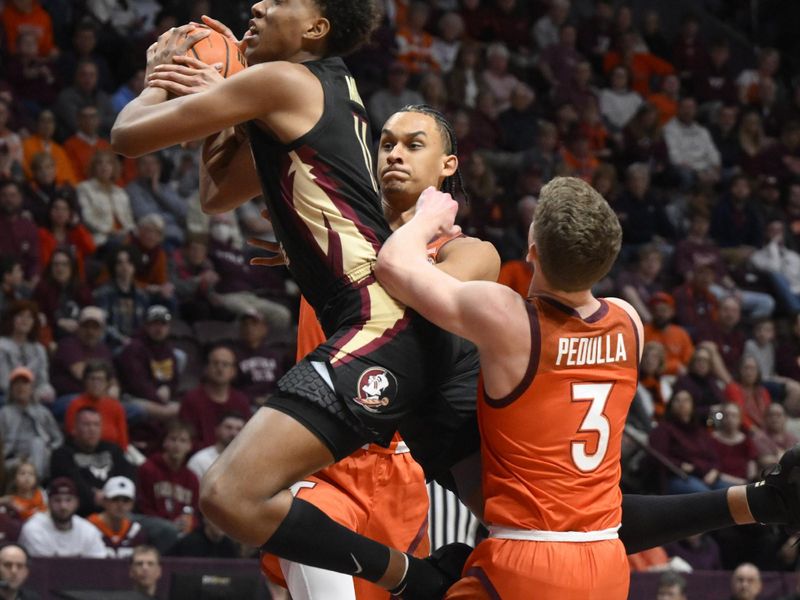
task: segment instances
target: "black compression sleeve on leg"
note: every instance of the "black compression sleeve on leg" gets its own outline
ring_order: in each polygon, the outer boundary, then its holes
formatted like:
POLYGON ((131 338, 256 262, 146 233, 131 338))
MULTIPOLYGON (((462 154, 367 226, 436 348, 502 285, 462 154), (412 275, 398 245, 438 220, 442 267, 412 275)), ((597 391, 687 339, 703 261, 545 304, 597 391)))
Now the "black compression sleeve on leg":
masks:
POLYGON ((287 515, 270 539, 262 546, 262 550, 290 561, 363 578, 373 582, 378 581, 385 573, 389 563, 390 552, 388 547, 368 539, 337 523, 315 506, 305 501, 295 498, 287 515))
POLYGON ((727 489, 705 492, 665 496, 623 494, 622 511, 622 525, 619 534, 628 554, 632 554, 667 543, 680 540, 689 536, 735 525, 728 506, 727 489))

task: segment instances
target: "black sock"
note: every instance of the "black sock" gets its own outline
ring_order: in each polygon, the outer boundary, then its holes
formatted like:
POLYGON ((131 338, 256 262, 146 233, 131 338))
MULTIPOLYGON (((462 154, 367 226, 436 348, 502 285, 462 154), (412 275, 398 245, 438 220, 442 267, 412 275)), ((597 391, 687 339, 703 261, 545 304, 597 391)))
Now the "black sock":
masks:
POLYGON ((705 492, 665 496, 636 495, 630 494, 623 495, 622 507, 623 511, 622 524, 619 534, 628 554, 636 553, 640 551, 683 539, 689 536, 735 525, 728 506, 727 489, 705 492))
POLYGON ((338 524, 311 503, 295 498, 287 515, 276 531, 262 547, 264 551, 294 562, 363 578, 373 582, 378 581, 385 573, 389 563, 390 552, 389 548, 362 536, 338 524))
POLYGON ((785 504, 778 492, 774 487, 761 483, 752 484, 746 485, 746 491, 747 499, 751 514, 758 522, 766 524, 775 523, 787 523, 787 509, 785 504))

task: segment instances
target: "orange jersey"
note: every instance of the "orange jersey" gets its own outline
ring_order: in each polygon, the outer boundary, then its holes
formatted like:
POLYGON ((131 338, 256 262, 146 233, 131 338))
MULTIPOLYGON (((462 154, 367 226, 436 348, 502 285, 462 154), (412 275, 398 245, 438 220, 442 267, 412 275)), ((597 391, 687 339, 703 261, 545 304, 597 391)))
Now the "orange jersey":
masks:
POLYGON ((11 495, 11 502, 14 509, 17 513, 19 519, 22 524, 37 512, 46 512, 48 509, 47 499, 44 492, 41 488, 37 488, 31 498, 27 498, 17 495, 11 495))
POLYGON ((638 333, 630 315, 616 304, 600 299, 601 309, 584 320, 573 310, 547 297, 535 297, 527 305, 530 324, 531 352, 529 366, 523 380, 509 396, 501 399, 490 399, 480 383, 479 388, 478 415, 482 439, 483 481, 486 520, 495 527, 556 532, 586 532, 613 529, 621 524, 620 457, 621 437, 627 413, 636 389, 639 351, 638 333))

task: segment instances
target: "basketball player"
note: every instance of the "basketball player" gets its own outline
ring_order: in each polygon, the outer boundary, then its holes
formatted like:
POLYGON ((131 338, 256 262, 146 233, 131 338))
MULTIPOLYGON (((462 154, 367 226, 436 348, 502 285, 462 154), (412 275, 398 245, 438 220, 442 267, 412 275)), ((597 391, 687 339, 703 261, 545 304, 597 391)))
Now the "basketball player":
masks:
MULTIPOLYGON (((315 505, 337 522, 378 541, 423 557, 429 555, 428 522, 428 494, 422 469, 411 457, 406 444, 397 437, 388 448, 372 444, 294 486, 296 497, 315 505)), ((456 190, 460 184, 455 135, 450 124, 440 112, 425 106, 409 106, 394 114, 384 125, 378 152, 377 168, 384 212, 393 231, 411 218, 419 195, 430 185, 443 190, 456 190)), ((265 554, 261 559, 262 569, 271 580, 287 587, 295 600, 334 598, 338 600, 389 600, 388 592, 364 580, 287 561, 265 554)), ((438 238, 427 246, 428 261, 460 280, 481 279, 494 282, 499 272, 499 256, 491 244, 458 234, 438 238)), ((297 360, 301 359, 324 341, 325 337, 309 304, 303 298, 299 314, 297 360)), ((270 266, 283 263, 277 244, 253 240, 254 245, 273 253, 274 257, 254 259, 255 263, 270 266)), ((468 372, 477 375, 474 351, 469 348, 468 372)), ((474 384, 460 394, 468 398, 474 397, 474 384)))
MULTIPOLYGON (((440 393, 454 374, 463 342, 430 324, 391 298, 371 274, 380 247, 391 232, 381 211, 368 143, 371 138, 366 113, 355 84, 339 56, 355 48, 370 35, 377 13, 373 0, 267 0, 253 4, 251 25, 242 42, 249 67, 225 80, 211 80, 202 90, 173 99, 164 87, 149 86, 121 111, 111 135, 116 151, 135 156, 196 138, 205 138, 200 201, 208 213, 229 210, 262 192, 290 271, 320 320, 328 339, 286 374, 266 406, 260 409, 204 477, 201 492, 202 511, 232 537, 289 560, 361 577, 390 590, 403 589, 409 598, 439 598, 459 574, 462 547, 438 561, 422 560, 371 541, 339 525, 310 503, 292 497, 288 487, 373 441, 387 447, 398 429, 428 477, 446 481, 452 467, 474 449, 475 425, 440 393)), ((148 51, 147 75, 149 82, 157 66, 175 63, 203 35, 186 26, 165 32, 148 51)))
MULTIPOLYGON (((392 236, 380 254, 376 274, 390 292, 435 323, 475 342, 481 354, 482 380, 479 389, 478 412, 482 435, 484 515, 492 536, 476 548, 465 570, 465 577, 448 592, 447 599, 528 598, 534 588, 538 599, 626 598, 628 587, 628 565, 617 533, 623 516, 619 483, 619 454, 622 429, 636 385, 642 328, 640 319, 628 304, 616 299, 595 300, 589 289, 614 263, 621 241, 619 223, 606 202, 590 186, 575 178, 557 178, 543 188, 529 239, 534 275, 527 302, 506 287, 484 282, 462 283, 428 266, 423 252, 426 240, 435 235, 452 234, 457 205, 449 196, 429 189, 420 199, 415 217, 392 236)), ((625 497, 629 552, 685 536, 694 528, 708 530, 737 523, 768 522, 797 522, 798 448, 789 451, 763 483, 724 491, 667 498, 636 496, 625 497)))

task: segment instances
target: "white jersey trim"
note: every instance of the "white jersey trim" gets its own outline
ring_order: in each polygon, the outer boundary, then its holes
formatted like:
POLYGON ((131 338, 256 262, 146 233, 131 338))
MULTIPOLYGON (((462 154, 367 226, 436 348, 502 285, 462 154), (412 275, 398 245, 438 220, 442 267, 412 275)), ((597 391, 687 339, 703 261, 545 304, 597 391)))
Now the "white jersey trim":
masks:
POLYGON ((588 531, 584 532, 580 531, 557 531, 525 530, 507 527, 495 526, 489 526, 490 538, 529 541, 556 542, 591 542, 618 539, 618 534, 619 526, 603 530, 588 531))

